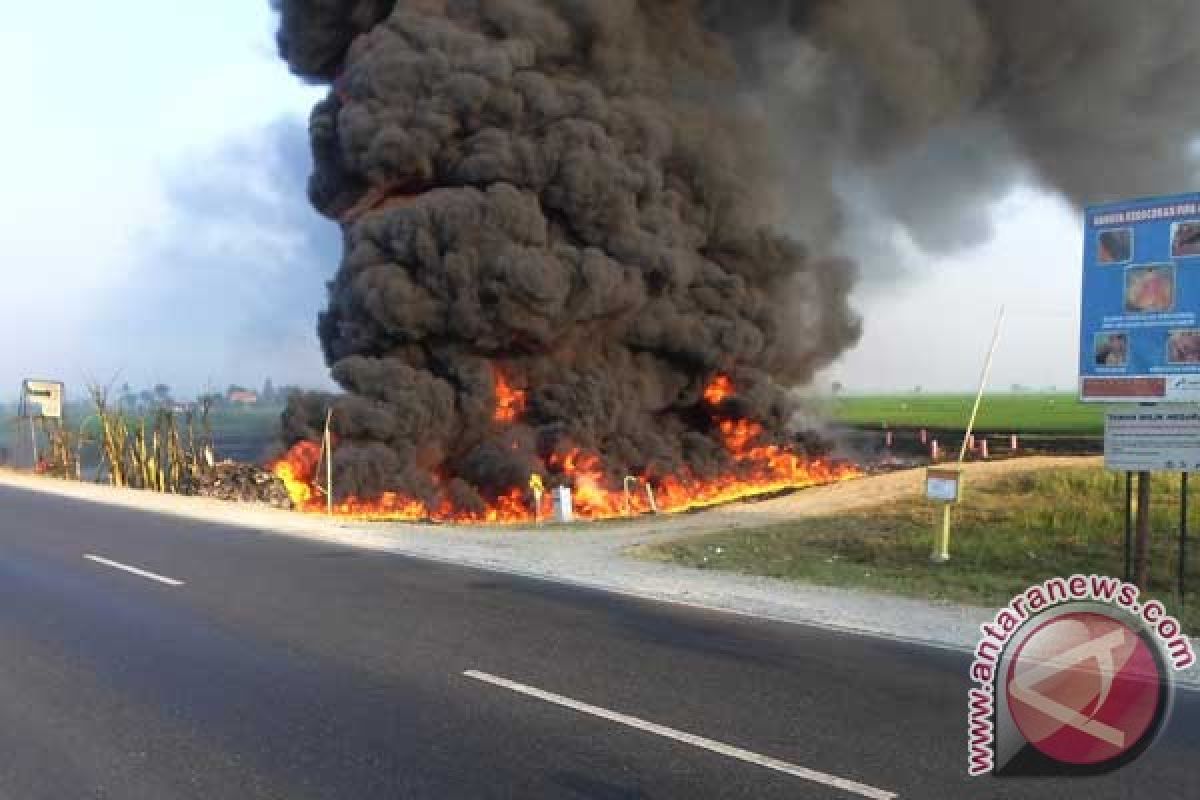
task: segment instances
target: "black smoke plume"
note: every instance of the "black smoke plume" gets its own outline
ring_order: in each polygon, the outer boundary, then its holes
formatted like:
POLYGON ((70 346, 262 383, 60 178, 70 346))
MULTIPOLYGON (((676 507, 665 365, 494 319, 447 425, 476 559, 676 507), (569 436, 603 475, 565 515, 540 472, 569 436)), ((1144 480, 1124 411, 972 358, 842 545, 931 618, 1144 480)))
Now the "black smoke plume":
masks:
MULTIPOLYGON (((396 489, 432 502, 443 492, 468 509, 519 485, 565 447, 599 451, 616 487, 626 472, 713 474, 731 466, 702 391, 719 372, 730 375, 739 391, 716 414, 761 422, 767 439, 782 439, 791 410, 783 387, 803 384, 856 340, 860 326, 846 303, 856 270, 834 254, 846 220, 839 185, 863 186, 874 204, 932 248, 970 241, 987 222, 980 209, 1016 179, 1036 179, 1078 202, 1181 187, 1195 174, 1190 142, 1200 117, 1191 82, 1200 60, 1186 0, 1126 3, 1089 0, 727 0, 273 0, 280 13, 279 49, 296 75, 331 86, 309 124, 315 165, 308 189, 314 206, 343 225, 344 256, 318 327, 326 358, 345 393, 333 401, 340 491, 367 497, 396 489), (529 396, 515 425, 493 418, 499 375, 529 396), (784 228, 802 234, 807 244, 777 233, 784 228)), ((298 398, 285 417, 288 439, 316 438, 327 397, 298 398)))

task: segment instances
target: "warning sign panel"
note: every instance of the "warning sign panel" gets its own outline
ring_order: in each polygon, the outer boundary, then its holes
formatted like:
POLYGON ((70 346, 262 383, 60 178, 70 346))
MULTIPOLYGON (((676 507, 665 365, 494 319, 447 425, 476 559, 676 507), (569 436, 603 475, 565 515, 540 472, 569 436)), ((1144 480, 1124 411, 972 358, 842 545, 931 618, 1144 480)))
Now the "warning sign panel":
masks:
POLYGON ((1113 470, 1126 471, 1170 471, 1183 472, 1200 471, 1200 411, 1195 406, 1162 405, 1151 407, 1112 408, 1106 415, 1104 449, 1106 467, 1113 470))

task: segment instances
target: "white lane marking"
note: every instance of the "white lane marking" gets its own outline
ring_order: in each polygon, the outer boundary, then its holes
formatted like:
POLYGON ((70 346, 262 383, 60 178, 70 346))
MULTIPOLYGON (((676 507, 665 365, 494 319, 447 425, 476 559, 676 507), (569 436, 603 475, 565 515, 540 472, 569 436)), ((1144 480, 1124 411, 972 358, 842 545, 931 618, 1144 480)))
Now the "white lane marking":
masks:
POLYGON ((116 569, 121 570, 152 580, 171 586, 183 586, 184 582, 157 574, 91 554, 85 554, 84 558, 116 569))
POLYGON ((772 770, 875 800, 895 800, 896 794, 847 779, 796 765, 716 741, 620 713, 588 704, 476 670, 466 670, 464 676, 583 713, 650 733, 772 770))

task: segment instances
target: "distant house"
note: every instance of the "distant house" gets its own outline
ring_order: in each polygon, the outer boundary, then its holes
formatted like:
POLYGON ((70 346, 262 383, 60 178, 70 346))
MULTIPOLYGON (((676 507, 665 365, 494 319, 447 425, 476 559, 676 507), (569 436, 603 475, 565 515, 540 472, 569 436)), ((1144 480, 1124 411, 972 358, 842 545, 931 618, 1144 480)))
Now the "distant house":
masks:
POLYGON ((235 389, 228 392, 227 399, 231 405, 248 406, 256 405, 259 402, 258 393, 250 390, 235 389))

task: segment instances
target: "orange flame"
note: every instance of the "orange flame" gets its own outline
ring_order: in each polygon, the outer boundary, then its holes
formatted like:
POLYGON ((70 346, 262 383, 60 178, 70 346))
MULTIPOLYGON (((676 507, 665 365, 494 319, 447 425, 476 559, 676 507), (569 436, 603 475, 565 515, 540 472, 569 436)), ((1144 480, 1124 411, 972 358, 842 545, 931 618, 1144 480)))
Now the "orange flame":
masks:
POLYGON ((510 386, 506 377, 498 370, 494 370, 496 404, 493 417, 495 421, 503 423, 513 423, 526 410, 527 392, 510 386))
POLYGON ((718 406, 727 398, 737 393, 736 392, 733 382, 728 376, 722 374, 716 376, 712 382, 705 389, 703 395, 706 401, 709 405, 714 407, 718 406))
MULTIPOLYGON (((783 446, 761 443, 764 426, 751 420, 714 420, 734 467, 727 474, 705 478, 686 472, 653 479, 643 473, 620 480, 608 474, 600 454, 577 447, 553 453, 545 459, 549 485, 571 486, 575 517, 596 520, 657 511, 678 513, 857 477, 862 473, 855 467, 802 456, 783 446)), ((456 508, 443 492, 438 492, 439 500, 432 504, 400 493, 388 492, 375 499, 343 498, 333 505, 336 515, 378 520, 448 522, 470 524, 525 523, 548 517, 549 497, 542 496, 542 506, 535 511, 532 491, 516 486, 477 510, 456 508)), ((319 444, 302 440, 271 468, 284 482, 297 510, 313 513, 326 512, 326 501, 318 487, 319 444)), ((513 422, 525 409, 526 392, 512 389, 502 375, 496 372, 496 421, 513 422)), ((736 392, 730 379, 719 375, 704 393, 706 401, 715 406, 736 392)))
POLYGON ((291 448, 286 455, 272 466, 272 472, 283 481, 294 506, 298 509, 307 509, 314 501, 314 485, 316 469, 320 460, 321 446, 317 442, 301 441, 291 448))

